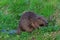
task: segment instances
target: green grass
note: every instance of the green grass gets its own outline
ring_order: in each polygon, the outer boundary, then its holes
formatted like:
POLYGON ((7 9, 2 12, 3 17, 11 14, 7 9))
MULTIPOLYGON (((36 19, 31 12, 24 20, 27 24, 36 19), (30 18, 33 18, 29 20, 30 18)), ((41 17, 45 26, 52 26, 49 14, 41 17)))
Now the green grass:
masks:
MULTIPOLYGON (((52 13, 54 13, 56 9, 60 9, 60 5, 58 4, 60 4, 60 0, 0 0, 0 30, 4 29, 9 30, 13 29, 13 30, 17 28, 18 26, 19 20, 22 14, 22 12, 26 11, 30 11, 28 10, 33 11, 37 14, 40 15, 42 15, 48 19, 49 19, 50 16, 54 14, 52 13)), ((60 30, 59 32, 60 28, 58 25, 52 25, 49 21, 49 25, 45 27, 42 27, 33 31, 32 33, 24 32, 23 32, 19 35, 14 34, 12 35, 11 35, 7 33, 0 32, 0 40, 60 40, 60 30)))

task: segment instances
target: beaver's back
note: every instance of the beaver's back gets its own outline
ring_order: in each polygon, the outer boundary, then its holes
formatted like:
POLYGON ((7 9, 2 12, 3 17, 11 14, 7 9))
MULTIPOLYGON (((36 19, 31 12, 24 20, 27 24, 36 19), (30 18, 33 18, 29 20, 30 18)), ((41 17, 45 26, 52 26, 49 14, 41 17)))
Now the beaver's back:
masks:
POLYGON ((28 11, 30 12, 26 12, 20 17, 23 19, 32 19, 36 18, 37 15, 33 12, 28 11))

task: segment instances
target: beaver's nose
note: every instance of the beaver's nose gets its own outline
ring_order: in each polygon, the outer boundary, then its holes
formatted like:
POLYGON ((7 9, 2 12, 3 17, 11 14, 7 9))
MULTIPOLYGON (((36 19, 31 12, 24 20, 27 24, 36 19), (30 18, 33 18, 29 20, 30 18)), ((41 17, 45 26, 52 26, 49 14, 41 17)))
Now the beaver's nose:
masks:
POLYGON ((47 21, 46 26, 48 26, 48 22, 47 21))

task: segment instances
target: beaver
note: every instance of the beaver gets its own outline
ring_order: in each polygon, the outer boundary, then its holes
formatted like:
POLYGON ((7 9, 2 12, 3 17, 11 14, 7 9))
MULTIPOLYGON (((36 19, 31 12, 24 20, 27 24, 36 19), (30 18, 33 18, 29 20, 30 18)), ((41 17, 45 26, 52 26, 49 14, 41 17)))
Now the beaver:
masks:
POLYGON ((42 16, 38 16, 36 13, 29 11, 25 12, 24 12, 20 19, 19 24, 17 31, 18 34, 20 34, 21 30, 23 31, 32 32, 32 30, 38 28, 40 26, 46 26, 48 24, 47 20, 43 17, 42 16))

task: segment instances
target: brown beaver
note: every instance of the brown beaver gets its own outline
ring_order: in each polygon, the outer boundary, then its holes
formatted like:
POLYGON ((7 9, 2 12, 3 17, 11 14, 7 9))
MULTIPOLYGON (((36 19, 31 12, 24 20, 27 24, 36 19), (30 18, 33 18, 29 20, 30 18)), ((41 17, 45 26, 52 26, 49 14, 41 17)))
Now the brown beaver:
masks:
POLYGON ((43 26, 47 25, 48 22, 47 21, 44 17, 40 16, 39 16, 33 12, 27 11, 29 12, 24 12, 24 13, 21 17, 19 22, 19 26, 17 30, 18 35, 19 34, 21 30, 29 32, 32 32, 32 30, 38 28, 39 26, 43 26))

